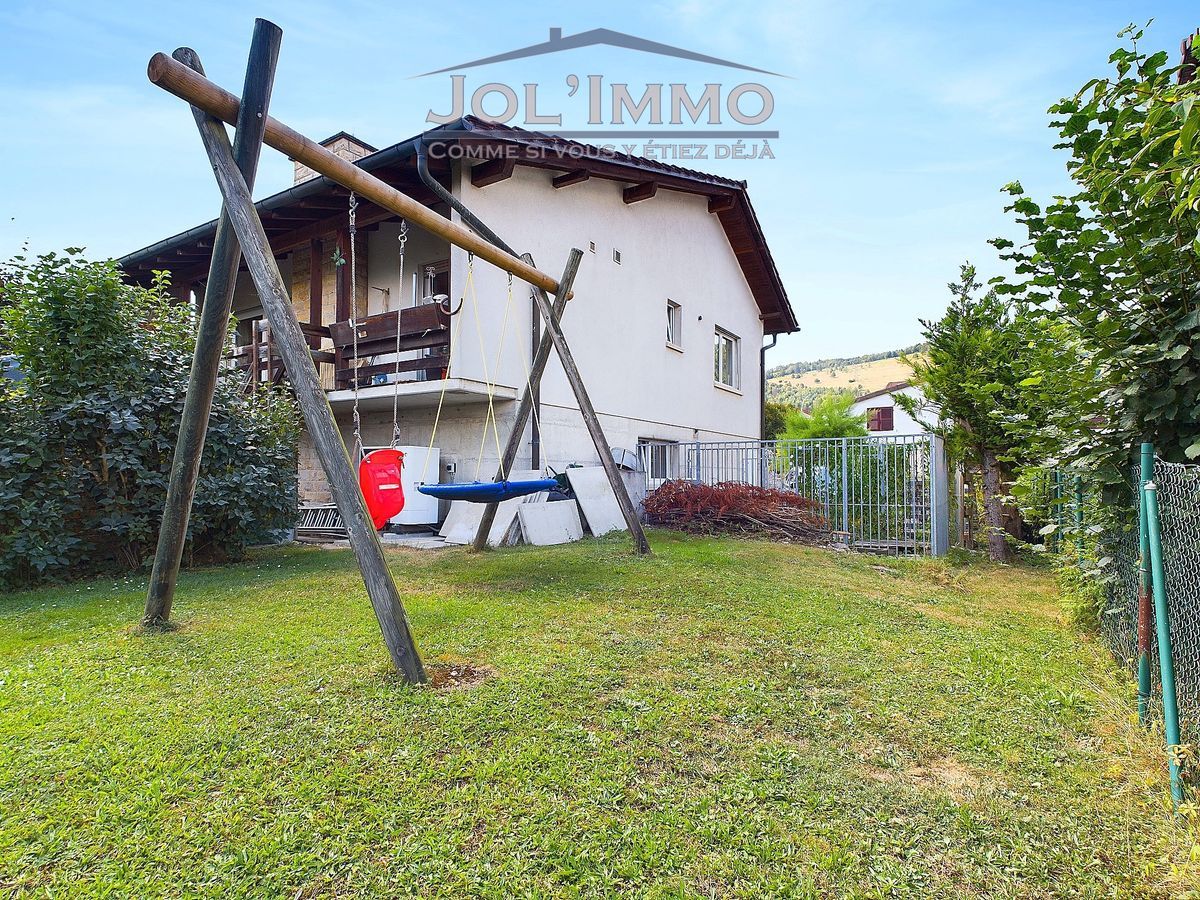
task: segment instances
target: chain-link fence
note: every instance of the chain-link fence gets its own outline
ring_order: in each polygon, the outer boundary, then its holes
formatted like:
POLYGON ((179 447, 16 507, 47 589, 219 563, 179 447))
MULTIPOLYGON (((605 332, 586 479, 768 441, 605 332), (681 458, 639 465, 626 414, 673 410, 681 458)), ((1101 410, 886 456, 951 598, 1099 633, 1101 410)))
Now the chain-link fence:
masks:
MULTIPOLYGON (((1186 743, 1200 741, 1200 466, 1154 461, 1152 479, 1157 489, 1165 588, 1181 728, 1186 743)), ((1104 603, 1099 616, 1100 635, 1115 657, 1136 675, 1138 659, 1139 605, 1144 603, 1149 610, 1145 625, 1151 683, 1149 702, 1156 714, 1161 714, 1160 668, 1153 603, 1148 596, 1141 600, 1141 589, 1139 520, 1142 495, 1137 467, 1130 471, 1130 504, 1109 509, 1110 519, 1096 541, 1099 571, 1103 573, 1104 603)))

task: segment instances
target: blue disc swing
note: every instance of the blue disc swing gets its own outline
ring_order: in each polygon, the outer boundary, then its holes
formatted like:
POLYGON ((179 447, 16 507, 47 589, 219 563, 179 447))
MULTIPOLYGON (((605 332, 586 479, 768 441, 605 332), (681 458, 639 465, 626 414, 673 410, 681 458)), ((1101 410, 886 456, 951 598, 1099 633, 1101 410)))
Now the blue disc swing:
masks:
POLYGON ((418 491, 423 494, 447 500, 461 500, 477 503, 497 503, 512 498, 552 489, 558 486, 560 482, 553 478, 525 480, 507 480, 491 482, 476 481, 464 483, 455 483, 423 485, 418 486, 418 491))
MULTIPOLYGON (((424 484, 423 480, 416 488, 422 494, 445 500, 459 500, 475 503, 497 503, 510 499, 553 489, 560 485, 556 478, 514 479, 503 477, 499 481, 486 482, 478 480, 489 424, 495 437, 498 458, 503 460, 494 406, 495 381, 489 376, 478 315, 478 309, 473 280, 473 268, 474 254, 469 254, 464 297, 469 294, 473 308, 487 388, 488 405, 477 463, 476 480, 470 482, 424 484)), ((494 369, 499 372, 504 340, 513 298, 513 275, 508 273, 508 295, 494 369)), ((449 372, 447 367, 429 445, 432 451, 441 414, 449 372)), ((461 301, 456 314, 463 308, 461 301)), ((462 331, 460 319, 458 331, 462 331)), ((526 369, 527 382, 530 375, 526 369)))

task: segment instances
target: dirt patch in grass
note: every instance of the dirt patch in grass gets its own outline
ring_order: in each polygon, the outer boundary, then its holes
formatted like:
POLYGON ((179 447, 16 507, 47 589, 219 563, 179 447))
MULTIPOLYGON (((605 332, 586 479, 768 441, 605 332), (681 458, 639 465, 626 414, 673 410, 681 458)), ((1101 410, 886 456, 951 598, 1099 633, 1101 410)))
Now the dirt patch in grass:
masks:
POLYGON ((976 774, 952 757, 946 756, 922 766, 913 767, 905 771, 905 776, 920 786, 937 788, 943 790, 956 800, 961 801, 978 789, 980 782, 976 774))
POLYGON ((876 766, 865 766, 865 774, 868 779, 884 783, 905 782, 927 789, 937 789, 943 791, 955 800, 961 802, 979 791, 981 782, 977 774, 954 758, 946 756, 918 766, 912 766, 902 770, 881 768, 876 766))
POLYGON ((493 669, 487 666, 478 666, 467 663, 434 663, 426 666, 430 686, 435 690, 444 691, 472 688, 496 674, 493 669))

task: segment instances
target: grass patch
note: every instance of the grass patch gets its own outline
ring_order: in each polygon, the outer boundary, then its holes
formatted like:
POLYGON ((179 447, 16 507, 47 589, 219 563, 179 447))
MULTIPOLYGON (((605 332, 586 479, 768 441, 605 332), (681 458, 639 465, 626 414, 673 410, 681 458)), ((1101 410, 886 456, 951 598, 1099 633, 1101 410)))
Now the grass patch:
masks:
POLYGON ((0 599, 0 894, 52 896, 370 897, 643 896, 1177 896, 1190 889, 1192 836, 1169 817, 1162 752, 1130 722, 1130 685, 1099 647, 1069 628, 1051 574, 1014 568, 888 560, 789 546, 654 533, 655 557, 635 559, 619 539, 491 552, 388 553, 436 689, 411 689, 392 674, 350 553, 295 548, 261 552, 245 565, 189 572, 181 579, 174 632, 138 629, 145 579, 88 582, 0 599))

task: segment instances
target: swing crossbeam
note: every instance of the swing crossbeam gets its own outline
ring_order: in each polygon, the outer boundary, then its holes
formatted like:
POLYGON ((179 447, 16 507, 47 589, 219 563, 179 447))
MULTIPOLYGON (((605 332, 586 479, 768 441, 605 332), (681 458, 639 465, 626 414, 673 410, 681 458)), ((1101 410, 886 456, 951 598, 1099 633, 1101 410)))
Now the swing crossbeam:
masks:
MULTIPOLYGON (((554 278, 455 222, 443 217, 431 209, 270 116, 265 116, 263 142, 358 195, 506 271, 517 277, 550 293, 557 294, 560 286, 554 278)), ((240 107, 239 99, 192 69, 163 53, 156 53, 148 64, 148 77, 151 82, 219 120, 232 125, 236 122, 240 107)))

